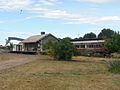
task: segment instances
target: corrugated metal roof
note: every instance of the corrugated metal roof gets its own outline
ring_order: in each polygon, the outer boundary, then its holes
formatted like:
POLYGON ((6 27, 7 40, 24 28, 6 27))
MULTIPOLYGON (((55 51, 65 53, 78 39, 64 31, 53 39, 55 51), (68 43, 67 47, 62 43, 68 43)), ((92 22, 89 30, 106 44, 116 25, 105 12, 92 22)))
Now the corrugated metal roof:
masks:
POLYGON ((105 40, 102 38, 87 38, 89 39, 83 38, 79 38, 81 39, 71 39, 71 41, 88 41, 101 40, 105 40))
POLYGON ((71 43, 75 44, 78 43, 76 44, 80 43, 78 44, 83 43, 101 43, 99 42, 104 43, 106 41, 104 40, 91 40, 87 41, 74 41, 71 43))
POLYGON ((24 43, 34 43, 41 40, 47 36, 51 34, 44 34, 42 35, 38 35, 32 36, 22 41, 24 43))

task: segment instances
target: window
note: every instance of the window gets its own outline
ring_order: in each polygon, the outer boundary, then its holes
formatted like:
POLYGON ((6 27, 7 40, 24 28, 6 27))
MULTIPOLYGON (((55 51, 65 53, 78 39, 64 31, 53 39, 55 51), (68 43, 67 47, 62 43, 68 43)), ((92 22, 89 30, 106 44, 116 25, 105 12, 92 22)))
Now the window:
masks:
POLYGON ((79 48, 79 45, 75 45, 76 48, 79 48))
POLYGON ((85 48, 85 45, 83 44, 79 46, 82 48, 85 48))

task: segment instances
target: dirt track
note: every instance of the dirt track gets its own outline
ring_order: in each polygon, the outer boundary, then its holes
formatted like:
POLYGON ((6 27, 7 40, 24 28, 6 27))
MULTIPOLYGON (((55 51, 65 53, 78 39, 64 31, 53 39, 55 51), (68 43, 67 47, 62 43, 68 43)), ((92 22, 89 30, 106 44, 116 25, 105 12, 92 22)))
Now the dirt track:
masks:
POLYGON ((20 55, 16 54, 8 54, 11 55, 12 58, 9 60, 1 61, 0 64, 0 70, 6 69, 14 67, 28 63, 29 63, 36 60, 37 56, 33 55, 26 55, 18 54, 20 55), (13 57, 14 57, 14 58, 13 59, 13 57))

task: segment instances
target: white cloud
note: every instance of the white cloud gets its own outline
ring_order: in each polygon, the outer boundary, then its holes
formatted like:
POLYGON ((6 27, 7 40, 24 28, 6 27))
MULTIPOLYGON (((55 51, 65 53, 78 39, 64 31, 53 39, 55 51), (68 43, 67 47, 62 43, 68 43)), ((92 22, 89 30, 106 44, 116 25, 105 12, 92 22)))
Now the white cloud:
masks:
POLYGON ((109 16, 105 17, 102 17, 101 20, 106 21, 120 21, 120 16, 109 16))
POLYGON ((28 8, 30 6, 31 2, 31 0, 0 0, 0 10, 14 10, 28 8))
POLYGON ((31 9, 30 8, 31 12, 36 13, 36 15, 28 17, 25 19, 37 18, 41 17, 42 18, 57 19, 70 20, 75 20, 80 18, 81 16, 82 15, 66 12, 68 11, 62 10, 55 10, 44 8, 42 8, 36 7, 31 9))
POLYGON ((32 11, 33 13, 37 13, 37 15, 27 17, 26 19, 41 18, 57 19, 64 20, 66 24, 78 24, 85 23, 94 24, 107 22, 120 21, 120 16, 104 16, 100 17, 90 16, 84 16, 80 14, 72 13, 68 12, 64 10, 54 10, 42 8, 33 8, 32 11))
POLYGON ((118 1, 116 0, 78 0, 76 1, 85 2, 96 3, 100 4, 105 3, 110 3, 118 1))
MULTIPOLYGON (((118 16, 108 16, 100 17, 90 16, 92 17, 88 16, 84 16, 80 14, 69 12, 64 10, 60 10, 56 9, 57 10, 51 9, 49 9, 41 6, 41 3, 54 4, 60 1, 58 0, 0 0, 0 10, 6 10, 10 11, 13 10, 24 9, 34 14, 33 16, 29 16, 22 20, 26 20, 36 18, 43 18, 56 19, 63 20, 67 23, 65 24, 78 24, 85 23, 94 24, 98 23, 107 22, 120 21, 120 17, 118 16)), ((103 3, 110 2, 113 0, 83 0, 85 1, 100 3, 103 3)), ((3 23, 1 20, 0 23, 3 23)), ((81 1, 82 1, 82 0, 78 0, 81 1)), ((17 21, 19 21, 18 19, 17 21)))
POLYGON ((102 17, 84 17, 76 19, 76 20, 65 22, 65 24, 79 24, 83 23, 94 24, 107 23, 111 23, 118 22, 119 21, 120 23, 120 16, 104 16, 102 17))
POLYGON ((2 31, 1 29, 0 33, 6 36, 9 36, 7 35, 11 36, 24 35, 33 35, 33 33, 27 32, 14 32, 10 31, 12 32, 6 31, 2 31))
POLYGON ((49 10, 48 12, 44 13, 44 16, 43 17, 49 18, 62 19, 67 19, 65 20, 69 19, 67 20, 77 18, 78 16, 74 14, 68 13, 67 11, 57 10, 49 10))
POLYGON ((58 1, 60 0, 39 0, 39 2, 45 5, 54 5, 61 2, 58 1))
POLYGON ((14 10, 22 9, 26 10, 31 9, 37 7, 42 8, 47 5, 49 6, 50 5, 55 5, 59 3, 62 3, 58 0, 0 0, 0 10, 9 10, 7 11, 14 10))
POLYGON ((60 0, 0 0, 0 11, 8 11, 12 12, 10 11, 22 10, 26 10, 30 12, 31 13, 44 13, 49 11, 48 7, 47 9, 47 4, 49 6, 50 5, 54 5, 61 2, 58 1, 60 0))
MULTIPOLYGON (((1 36, 4 36, 4 38, 2 37, 0 39, 1 42, 0 43, 1 45, 5 45, 5 41, 6 43, 5 38, 7 39, 9 37, 17 37, 21 35, 33 35, 33 33, 27 32, 19 32, 15 31, 17 32, 11 31, 0 30, 0 32, 1 36)), ((15 40, 14 40, 10 41, 15 44, 18 44, 20 42, 15 40)), ((24 38, 23 37, 23 39, 24 39, 24 38)))

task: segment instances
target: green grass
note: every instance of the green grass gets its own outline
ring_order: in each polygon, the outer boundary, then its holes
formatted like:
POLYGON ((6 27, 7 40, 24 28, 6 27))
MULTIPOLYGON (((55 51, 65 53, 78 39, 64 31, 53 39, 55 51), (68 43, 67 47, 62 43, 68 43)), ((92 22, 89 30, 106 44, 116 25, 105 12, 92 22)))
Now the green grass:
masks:
POLYGON ((5 70, 0 71, 0 90, 120 90, 120 75, 110 74, 112 73, 108 72, 108 65, 105 61, 105 60, 97 58, 90 58, 86 57, 78 58, 77 56, 77 61, 55 61, 50 58, 51 57, 41 56, 37 57, 32 56, 37 59, 37 60, 31 63, 13 68, 5 70))
POLYGON ((109 64, 109 70, 111 73, 120 74, 120 60, 115 60, 117 61, 111 61, 109 64))

